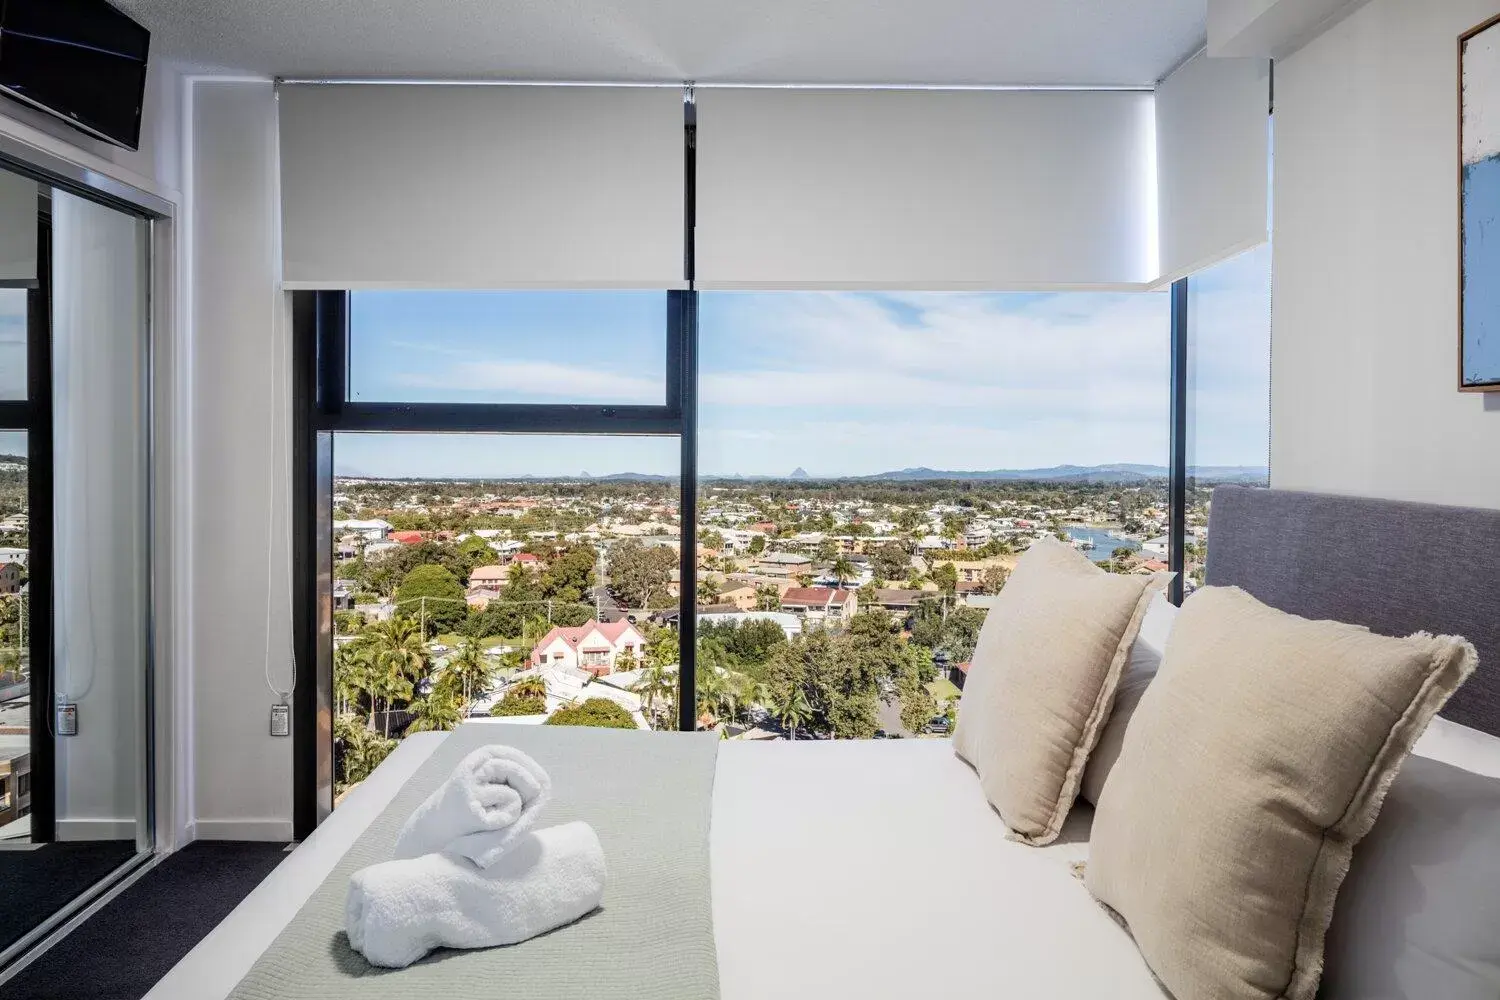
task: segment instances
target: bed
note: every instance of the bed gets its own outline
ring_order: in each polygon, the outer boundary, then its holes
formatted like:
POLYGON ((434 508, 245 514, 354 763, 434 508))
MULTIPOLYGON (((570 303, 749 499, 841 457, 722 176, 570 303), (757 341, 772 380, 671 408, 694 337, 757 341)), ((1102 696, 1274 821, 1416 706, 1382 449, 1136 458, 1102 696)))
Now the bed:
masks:
MULTIPOLYGON (((1076 863, 1087 859, 1090 810, 1080 801, 1058 842, 1040 849, 1012 842, 946 740, 721 743, 713 766, 708 854, 711 928, 718 994, 727 1000, 773 997, 1104 997, 1155 1000, 1163 996, 1127 934, 1093 901, 1076 876, 1076 863)), ((1482 733, 1500 734, 1500 671, 1483 665, 1500 662, 1500 513, 1228 487, 1215 493, 1207 582, 1240 585, 1268 603, 1305 616, 1338 618, 1397 635, 1420 629, 1466 634, 1480 651, 1482 668, 1444 714, 1482 733)), ((332 886, 346 857, 424 768, 440 758, 447 740, 506 742, 518 730, 482 721, 452 734, 413 735, 148 995, 154 1000, 224 1000, 267 958, 326 879, 332 886)), ((641 996, 675 996, 670 966, 637 969, 641 996)), ((659 733, 608 733, 597 738, 639 742, 664 739, 659 733)), ((588 934, 587 922, 557 933, 588 934)))

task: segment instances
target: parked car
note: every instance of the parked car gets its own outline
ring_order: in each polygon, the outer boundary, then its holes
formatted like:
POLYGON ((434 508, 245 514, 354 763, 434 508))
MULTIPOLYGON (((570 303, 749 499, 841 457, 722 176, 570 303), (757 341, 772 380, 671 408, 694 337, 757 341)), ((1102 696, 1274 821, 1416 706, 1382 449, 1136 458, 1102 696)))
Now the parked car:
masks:
POLYGON ((884 729, 877 729, 874 734, 874 739, 887 739, 888 735, 884 729))
POLYGON ((951 728, 948 719, 944 716, 938 716, 929 721, 926 727, 926 732, 930 734, 939 735, 945 735, 949 734, 951 728))

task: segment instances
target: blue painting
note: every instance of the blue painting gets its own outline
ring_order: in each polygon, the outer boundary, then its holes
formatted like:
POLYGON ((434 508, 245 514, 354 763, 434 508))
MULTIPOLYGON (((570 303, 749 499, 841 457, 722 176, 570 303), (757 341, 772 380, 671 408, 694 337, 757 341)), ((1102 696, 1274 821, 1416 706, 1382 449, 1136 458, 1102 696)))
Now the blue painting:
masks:
POLYGON ((1462 112, 1461 121, 1462 322, 1460 352, 1460 387, 1468 390, 1492 388, 1500 391, 1500 18, 1470 31, 1461 41, 1462 112))

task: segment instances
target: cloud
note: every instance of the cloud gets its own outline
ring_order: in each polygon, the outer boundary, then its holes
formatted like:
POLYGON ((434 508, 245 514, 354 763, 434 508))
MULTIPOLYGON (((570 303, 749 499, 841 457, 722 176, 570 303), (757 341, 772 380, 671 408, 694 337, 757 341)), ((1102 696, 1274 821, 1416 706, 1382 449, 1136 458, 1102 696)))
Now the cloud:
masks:
POLYGON ((663 404, 664 400, 663 380, 628 375, 613 370, 606 358, 597 367, 529 360, 500 362, 474 361, 447 364, 428 370, 405 371, 389 377, 390 383, 412 389, 434 390, 422 395, 442 398, 447 394, 482 395, 505 401, 545 398, 570 402, 663 404))

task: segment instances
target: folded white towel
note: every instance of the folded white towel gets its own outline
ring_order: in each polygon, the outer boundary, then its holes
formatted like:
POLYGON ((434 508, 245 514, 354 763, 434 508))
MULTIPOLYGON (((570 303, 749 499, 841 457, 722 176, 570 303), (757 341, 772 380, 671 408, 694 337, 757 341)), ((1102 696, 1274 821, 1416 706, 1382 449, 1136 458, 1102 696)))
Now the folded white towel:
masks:
POLYGON ((573 822, 524 834, 489 867, 482 869, 466 859, 442 853, 370 866, 352 874, 346 904, 346 929, 351 946, 375 966, 403 968, 437 948, 480 948, 514 944, 580 919, 601 904, 606 874, 603 852, 594 830, 585 822, 573 822))
POLYGON ((507 746, 493 745, 480 748, 467 755, 450 777, 412 813, 399 833, 393 853, 395 859, 409 859, 444 850, 467 857, 483 868, 493 864, 516 839, 527 832, 550 797, 552 781, 545 771, 527 754, 507 746))

